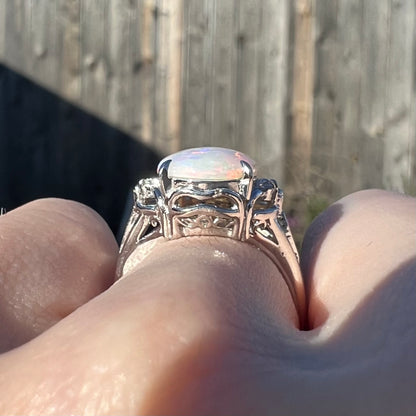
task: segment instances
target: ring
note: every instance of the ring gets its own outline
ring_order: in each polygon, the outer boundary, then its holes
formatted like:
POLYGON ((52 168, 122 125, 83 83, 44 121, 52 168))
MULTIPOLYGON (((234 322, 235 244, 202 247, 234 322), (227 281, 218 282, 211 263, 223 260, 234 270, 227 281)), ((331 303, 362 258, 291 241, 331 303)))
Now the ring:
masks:
POLYGON ((250 243, 265 253, 273 262, 281 273, 289 289, 297 310, 301 326, 304 322, 305 310, 305 288, 299 264, 299 256, 285 214, 282 209, 283 193, 274 179, 257 178, 254 161, 242 153, 234 150, 214 147, 205 147, 184 150, 166 157, 158 164, 157 177, 140 180, 134 189, 134 205, 121 244, 116 273, 119 279, 122 275, 126 261, 139 244, 162 237, 168 240, 196 236, 214 236, 230 238, 250 243))

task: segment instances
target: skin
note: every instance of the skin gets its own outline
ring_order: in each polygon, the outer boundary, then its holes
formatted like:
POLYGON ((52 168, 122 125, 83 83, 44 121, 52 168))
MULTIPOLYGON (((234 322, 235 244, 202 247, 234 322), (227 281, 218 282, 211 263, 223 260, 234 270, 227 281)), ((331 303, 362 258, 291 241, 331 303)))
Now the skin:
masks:
POLYGON ((319 216, 307 232, 301 256, 309 303, 308 315, 310 330, 299 332, 296 313, 287 286, 268 257, 248 244, 223 238, 204 237, 150 243, 134 252, 135 267, 113 285, 117 246, 108 227, 98 215, 88 208, 75 202, 53 199, 35 201, 0 217, 0 368, 0 414, 51 415, 63 414, 234 415, 414 415, 416 407, 416 244, 415 199, 406 196, 380 191, 362 191, 342 199, 319 216))

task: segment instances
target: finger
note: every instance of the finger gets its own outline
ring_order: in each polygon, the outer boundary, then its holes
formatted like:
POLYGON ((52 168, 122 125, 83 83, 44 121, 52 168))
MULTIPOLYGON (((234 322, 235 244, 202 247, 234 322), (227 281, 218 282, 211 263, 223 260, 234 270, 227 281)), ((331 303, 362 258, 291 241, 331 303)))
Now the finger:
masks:
POLYGON ((317 219, 305 236, 304 250, 302 254, 304 274, 309 292, 309 317, 312 328, 321 325, 328 319, 336 319, 337 325, 341 324, 350 314, 371 292, 375 290, 393 273, 403 267, 416 255, 415 249, 416 223, 413 218, 416 211, 416 200, 403 195, 375 190, 355 193, 339 201, 317 219))
POLYGON ((317 402, 332 398, 325 403, 328 414, 335 414, 339 408, 349 414, 359 414, 412 415, 416 406, 416 398, 414 394, 416 367, 414 348, 416 344, 416 315, 413 310, 416 299, 416 261, 415 244, 416 234, 414 216, 416 206, 414 198, 376 190, 356 193, 341 200, 321 215, 308 232, 305 240, 304 261, 303 266, 308 283, 310 302, 309 308, 310 324, 316 329, 309 333, 311 344, 310 356, 314 356, 315 365, 319 370, 315 375, 313 383, 304 398, 304 403, 310 406, 317 402))
POLYGON ((78 203, 59 199, 45 199, 32 202, 6 214, 0 218, 0 320, 0 351, 4 351, 21 344, 34 337, 104 290, 112 283, 117 252, 117 245, 107 225, 97 214, 87 207, 78 203))
POLYGON ((258 368, 250 364, 252 357, 263 367, 276 352, 276 344, 283 343, 295 333, 296 311, 286 284, 269 259, 250 245, 224 238, 194 238, 160 243, 130 274, 33 341, 5 356, 0 360, 0 389, 8 400, 0 409, 0 413, 10 413, 57 414, 87 413, 94 414, 178 414, 225 413, 238 414, 244 409, 258 407, 256 390, 260 390, 258 368), (229 393, 221 399, 215 399, 225 388, 229 393), (250 390, 254 393, 241 398, 241 392, 250 390), (24 377, 21 371, 21 363, 25 363, 24 377), (269 339, 275 339, 272 347, 269 339), (14 380, 12 385, 5 380, 14 380))

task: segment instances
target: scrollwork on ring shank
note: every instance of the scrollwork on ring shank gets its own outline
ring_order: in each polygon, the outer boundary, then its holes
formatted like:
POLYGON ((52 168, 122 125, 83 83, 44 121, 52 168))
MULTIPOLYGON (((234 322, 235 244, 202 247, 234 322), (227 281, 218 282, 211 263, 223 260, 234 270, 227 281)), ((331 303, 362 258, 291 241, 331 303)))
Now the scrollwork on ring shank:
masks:
POLYGON ((138 245, 162 236, 168 239, 174 239, 196 235, 201 236, 220 236, 248 242, 261 249, 274 263, 284 277, 295 303, 302 324, 305 314, 305 295, 303 281, 298 261, 299 257, 282 207, 283 201, 283 193, 274 180, 256 178, 250 166, 245 162, 241 163, 245 174, 239 181, 212 182, 177 180, 167 177, 168 161, 159 169, 159 177, 141 180, 134 190, 134 206, 122 241, 117 269, 117 276, 122 276, 125 262, 138 245))

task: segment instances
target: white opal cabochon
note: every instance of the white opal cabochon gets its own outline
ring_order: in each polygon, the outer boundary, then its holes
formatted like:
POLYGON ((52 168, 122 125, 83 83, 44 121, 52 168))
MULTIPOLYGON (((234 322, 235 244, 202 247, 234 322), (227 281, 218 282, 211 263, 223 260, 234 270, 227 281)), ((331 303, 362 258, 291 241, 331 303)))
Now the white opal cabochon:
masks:
POLYGON ((159 173, 162 165, 167 161, 170 160, 167 173, 169 178, 199 181, 228 181, 241 179, 244 175, 244 170, 241 161, 244 161, 249 164, 255 174, 255 162, 250 158, 241 152, 230 149, 217 147, 203 147, 199 148, 193 148, 184 150, 168 156, 159 163, 157 171, 159 173))

